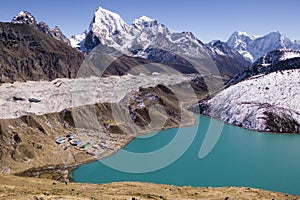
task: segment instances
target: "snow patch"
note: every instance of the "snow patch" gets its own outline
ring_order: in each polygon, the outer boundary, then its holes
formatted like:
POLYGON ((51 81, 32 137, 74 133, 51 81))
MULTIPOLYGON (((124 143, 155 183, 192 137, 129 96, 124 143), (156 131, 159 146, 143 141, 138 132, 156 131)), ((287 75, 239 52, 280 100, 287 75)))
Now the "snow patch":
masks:
POLYGON ((285 54, 278 59, 281 61, 294 58, 299 58, 300 56, 300 52, 294 52, 296 51, 292 52, 291 51, 289 52, 283 53, 285 54))

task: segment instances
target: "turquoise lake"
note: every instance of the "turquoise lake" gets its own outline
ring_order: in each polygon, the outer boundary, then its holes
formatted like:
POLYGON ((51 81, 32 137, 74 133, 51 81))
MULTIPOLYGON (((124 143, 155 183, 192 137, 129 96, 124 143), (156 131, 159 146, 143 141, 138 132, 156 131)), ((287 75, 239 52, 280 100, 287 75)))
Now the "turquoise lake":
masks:
POLYGON ((169 184, 181 186, 215 187, 226 186, 240 186, 251 187, 300 195, 300 135, 266 134, 247 130, 237 127, 225 124, 221 134, 215 146, 206 157, 200 159, 198 155, 210 123, 222 123, 206 117, 199 117, 199 125, 197 126, 180 128, 180 134, 178 128, 169 129, 155 134, 140 137, 135 139, 124 148, 124 150, 102 160, 82 165, 72 172, 73 182, 104 183, 126 181, 151 182, 156 183, 169 184), (157 167, 154 163, 163 163, 176 155, 177 151, 184 149, 180 146, 180 141, 187 137, 191 142, 191 146, 186 147, 187 150, 176 160, 165 167, 152 172, 134 173, 143 171, 143 167, 147 170, 157 167), (148 153, 165 149, 169 144, 172 151, 164 152, 158 156, 154 153, 151 157, 148 153), (121 169, 127 167, 132 168, 134 172, 123 172, 115 169, 121 169), (133 155, 146 155, 144 160, 138 158, 135 160, 133 155), (126 152, 130 152, 132 156, 128 158, 126 152))

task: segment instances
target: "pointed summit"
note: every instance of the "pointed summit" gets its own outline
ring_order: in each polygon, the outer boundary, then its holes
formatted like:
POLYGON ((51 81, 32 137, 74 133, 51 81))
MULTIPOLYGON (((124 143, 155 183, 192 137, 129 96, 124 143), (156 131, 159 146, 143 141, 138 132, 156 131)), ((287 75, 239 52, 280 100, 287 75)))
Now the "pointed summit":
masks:
POLYGON ((26 11, 21 11, 12 19, 12 23, 15 24, 26 24, 38 30, 51 37, 61 41, 69 45, 70 45, 70 41, 69 40, 56 25, 54 29, 52 29, 44 22, 37 22, 35 18, 30 12, 26 11))
POLYGON ((26 11, 22 11, 20 12, 12 19, 12 23, 19 24, 28 24, 28 25, 36 27, 37 26, 37 22, 35 18, 30 12, 26 11))
POLYGON ((133 21, 132 26, 137 29, 140 30, 141 30, 153 27, 160 27, 165 28, 165 26, 156 20, 148 17, 146 16, 142 16, 138 18, 133 21))
POLYGON ((134 20, 132 24, 135 25, 140 25, 144 23, 147 23, 155 21, 155 20, 150 18, 146 16, 142 16, 134 20))
POLYGON ((102 39, 106 39, 108 38, 112 35, 118 34, 125 31, 126 33, 129 29, 129 27, 126 23, 120 16, 121 15, 112 12, 101 7, 99 7, 94 14, 93 20, 92 21, 90 25, 90 30, 92 30, 96 35, 102 39))
POLYGON ((241 46, 241 43, 245 42, 249 42, 254 40, 260 37, 261 36, 252 35, 245 32, 239 31, 235 31, 229 38, 227 42, 227 45, 235 48, 239 46, 240 44, 241 46))
POLYGON ((153 21, 155 20, 153 19, 152 19, 146 16, 142 16, 137 19, 139 20, 148 22, 153 21))

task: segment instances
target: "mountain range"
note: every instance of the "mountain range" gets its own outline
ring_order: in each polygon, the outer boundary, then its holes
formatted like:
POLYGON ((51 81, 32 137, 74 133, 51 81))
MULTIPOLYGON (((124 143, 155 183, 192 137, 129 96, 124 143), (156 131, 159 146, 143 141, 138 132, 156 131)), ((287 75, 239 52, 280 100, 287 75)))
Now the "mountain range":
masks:
POLYGON ((234 32, 230 37, 227 42, 216 40, 206 44, 201 41, 191 32, 174 32, 158 21, 145 16, 136 19, 129 25, 117 14, 100 7, 95 12, 92 18, 89 28, 80 35, 75 35, 69 40, 57 26, 52 29, 44 22, 37 22, 35 18, 30 12, 24 11, 17 14, 12 20, 12 24, 21 24, 30 26, 34 29, 62 42, 78 49, 84 53, 95 52, 100 52, 101 55, 97 62, 93 62, 93 67, 98 69, 104 66, 102 59, 106 61, 105 66, 109 69, 106 69, 104 75, 122 75, 133 72, 136 74, 140 73, 165 72, 174 70, 184 74, 197 73, 220 75, 227 80, 228 80, 247 69, 258 59, 271 51, 284 48, 299 50, 300 46, 298 41, 293 42, 278 32, 273 32, 263 36, 258 36, 252 35, 242 32, 234 32), (137 66, 143 66, 142 69, 137 69, 137 66))
POLYGON ((235 31, 225 43, 218 40, 205 44, 200 40, 191 32, 177 32, 171 31, 168 27, 156 20, 145 16, 140 17, 136 19, 129 25, 117 14, 100 7, 95 12, 92 18, 89 28, 80 35, 74 35, 70 40, 72 46, 84 52, 90 52, 96 47, 112 56, 117 57, 124 55, 143 58, 155 62, 165 64, 185 73, 198 71, 202 72, 217 73, 213 68, 217 68, 222 76, 231 77, 236 74, 241 72, 248 67, 258 59, 268 53, 275 50, 284 48, 296 50, 300 50, 300 42, 291 40, 279 32, 272 32, 263 36, 250 35, 244 32, 235 31), (181 70, 194 66, 197 70, 181 70), (201 62, 194 58, 202 58, 201 62))
MULTIPOLYGON (((133 56, 137 56, 146 58, 151 56, 149 49, 162 49, 182 55, 199 56, 199 50, 196 48, 201 48, 211 46, 215 41, 205 44, 198 39, 190 32, 175 32, 170 30, 163 24, 154 19, 144 16, 136 19, 129 25, 117 14, 100 7, 99 7, 94 14, 91 22, 89 28, 80 35, 75 35, 70 39, 73 47, 76 47, 83 51, 88 52, 98 45, 100 44, 105 46, 110 49, 113 48, 115 54, 120 53, 133 56)), ((287 48, 295 50, 300 50, 300 41, 296 40, 292 41, 278 31, 272 32, 262 36, 253 35, 243 32, 235 31, 225 43, 227 46, 241 54, 246 60, 252 63, 264 55, 272 51, 283 48, 287 48)), ((212 50, 210 53, 217 53, 212 50)), ((228 56, 232 54, 224 54, 228 56)))
POLYGON ((253 63, 254 62, 261 57, 270 52, 279 49, 286 48, 296 50, 300 50, 300 43, 298 40, 292 41, 288 38, 279 32, 278 31, 274 32, 261 36, 251 35, 247 33, 243 32, 235 31, 230 37, 226 43, 227 45, 235 50, 237 50, 240 54, 244 56, 244 58, 253 63))
POLYGON ((117 14, 100 7, 95 12, 88 30, 84 31, 82 35, 73 36, 70 43, 75 47, 84 52, 90 52, 96 48, 107 53, 112 56, 117 57, 124 55, 143 58, 157 63, 161 63, 184 73, 191 73, 200 72, 214 74, 220 74, 225 77, 231 77, 235 74, 240 72, 245 68, 250 65, 238 52, 228 47, 226 43, 220 41, 211 43, 206 45, 197 38, 190 32, 176 32, 172 31, 163 24, 156 20, 145 16, 135 19, 130 26, 117 14), (184 68, 190 68, 190 70, 181 70, 184 68))
POLYGON ((84 52, 104 52, 111 56, 118 57, 123 55, 142 58, 170 66, 176 70, 194 68, 201 73, 217 75, 217 70, 223 78, 228 79, 226 89, 210 96, 192 108, 196 112, 216 118, 231 124, 258 131, 262 131, 286 133, 300 133, 300 109, 297 103, 299 96, 299 85, 298 81, 300 65, 300 48, 298 40, 293 42, 279 32, 272 32, 263 36, 256 36, 241 32, 234 32, 226 43, 218 40, 205 44, 189 32, 172 32, 166 26, 155 20, 145 16, 135 19, 131 25, 126 24, 119 15, 100 7, 95 13, 89 28, 81 35, 72 37, 71 42, 75 47, 84 52))
MULTIPOLYGON (((97 156, 110 155, 129 143, 135 133, 144 134, 150 125, 157 131, 156 122, 164 128, 192 125, 194 116, 187 108, 200 114, 216 118, 230 124, 258 131, 300 134, 300 86, 299 82, 300 68, 300 41, 292 41, 278 32, 273 32, 264 36, 256 36, 241 32, 234 32, 227 42, 216 40, 206 44, 201 41, 192 32, 174 32, 158 21, 145 16, 136 19, 129 25, 117 14, 99 7, 94 14, 89 28, 81 34, 68 39, 58 27, 51 28, 44 22, 38 22, 30 12, 22 11, 15 16, 10 23, 0 23, 0 102, 2 106, 0 118, 0 173, 12 173, 23 176, 45 177, 67 181, 69 167, 92 160, 97 156), (71 145, 66 146, 55 144, 56 140, 69 134, 72 129, 82 139, 93 139, 82 143, 88 145, 87 149, 75 148, 71 145), (119 121, 117 117, 124 118, 129 117, 130 121, 119 121), (122 108, 116 112, 119 116, 114 115, 114 109, 122 108), (156 121, 153 127, 150 120, 156 121), (93 76, 88 78, 82 75, 93 76)), ((60 184, 50 181, 53 187, 60 184)), ((66 183, 65 187, 70 189, 70 184, 66 183)))

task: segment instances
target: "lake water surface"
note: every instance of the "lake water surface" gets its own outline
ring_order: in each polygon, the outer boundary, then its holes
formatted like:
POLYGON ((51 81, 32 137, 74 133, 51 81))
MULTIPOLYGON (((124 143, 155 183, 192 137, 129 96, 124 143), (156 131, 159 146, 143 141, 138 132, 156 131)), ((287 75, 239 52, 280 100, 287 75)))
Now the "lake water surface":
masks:
MULTIPOLYGON (((178 128, 162 131, 157 134, 153 134, 146 137, 141 137, 134 140, 121 151, 108 158, 98 161, 82 165, 72 172, 72 177, 74 182, 103 183, 126 181, 148 182, 186 186, 188 185, 201 187, 206 186, 216 187, 223 186, 241 186, 258 188, 300 195, 300 135, 290 135, 268 134, 250 131, 237 127, 225 124, 221 136, 212 151, 204 159, 199 159, 198 155, 209 125, 212 119, 205 117, 199 117, 199 126, 181 128, 182 133, 191 139, 192 143, 178 160, 163 168, 152 172, 140 173, 133 173, 119 171, 113 168, 121 168, 129 163, 139 169, 146 167, 152 166, 152 163, 170 159, 173 155, 169 153, 161 156, 150 157, 144 160, 128 158, 124 158, 124 152, 132 152, 141 155, 161 149, 172 142, 178 136, 178 128), (106 163, 114 163, 110 166, 106 163), (195 136, 191 133, 196 132, 195 136)), ((172 146, 175 155, 177 147, 172 146)))

